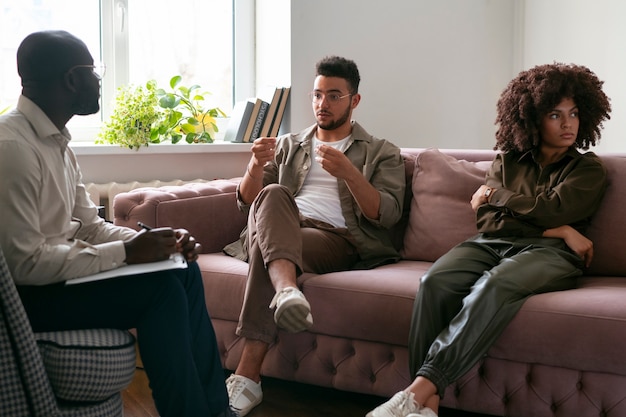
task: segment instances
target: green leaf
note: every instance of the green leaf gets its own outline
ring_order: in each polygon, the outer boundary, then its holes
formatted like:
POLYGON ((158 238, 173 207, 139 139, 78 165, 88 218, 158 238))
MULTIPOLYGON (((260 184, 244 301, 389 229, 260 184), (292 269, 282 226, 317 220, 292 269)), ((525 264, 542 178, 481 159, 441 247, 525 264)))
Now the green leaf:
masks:
POLYGON ((181 82, 182 78, 180 75, 176 75, 170 79, 170 87, 173 89, 181 82))
POLYGON ((185 124, 181 124, 181 128, 185 134, 195 134, 195 127, 191 124, 187 123, 183 123, 185 124))
POLYGON ((200 136, 200 141, 204 143, 213 143, 213 139, 208 132, 203 132, 200 136))
POLYGON ((195 137, 196 137, 195 133, 188 133, 186 136, 186 142, 189 143, 194 143, 195 141, 195 137))
POLYGON ((169 93, 161 97, 159 101, 159 105, 163 108, 168 109, 173 109, 179 105, 180 101, 180 100, 176 95, 169 93))
POLYGON ((178 89, 181 93, 183 97, 188 98, 189 96, 189 89, 187 87, 181 86, 178 89))
POLYGON ((188 117, 190 118, 187 118, 188 123, 195 126, 200 125, 200 123, 197 119, 193 117, 188 117))
POLYGON ((183 135, 177 134, 172 134, 171 142, 174 144, 178 143, 181 140, 182 136, 183 135))

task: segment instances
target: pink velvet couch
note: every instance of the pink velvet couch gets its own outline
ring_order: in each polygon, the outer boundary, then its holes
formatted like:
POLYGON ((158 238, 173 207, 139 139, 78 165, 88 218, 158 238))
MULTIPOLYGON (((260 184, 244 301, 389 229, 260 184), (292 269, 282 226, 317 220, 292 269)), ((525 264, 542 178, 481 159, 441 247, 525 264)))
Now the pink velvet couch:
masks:
MULTIPOLYGON (((297 334, 280 333, 264 363, 262 373, 267 376, 340 389, 389 397, 409 383, 407 339, 412 307, 421 276, 435 259, 455 244, 476 233, 473 213, 469 205, 471 195, 481 182, 495 152, 486 150, 428 150, 402 149, 406 165, 407 185, 406 219, 394 231, 404 257, 400 262, 366 271, 351 271, 318 275, 305 273, 299 280, 311 305, 315 323, 309 331, 297 334)), ((481 362, 448 388, 442 406, 500 416, 595 416, 626 417, 626 233, 626 155, 602 155, 608 169, 609 186, 601 207, 594 218, 589 234, 594 243, 595 253, 593 264, 578 281, 577 289, 531 297, 481 362)), ((235 204, 235 189, 239 178, 186 185, 139 189, 118 195, 114 203, 115 223, 136 228, 138 220, 151 225, 187 228, 202 244, 204 253, 198 261, 204 277, 206 301, 216 329, 225 368, 234 370, 241 353, 242 341, 235 333, 245 285, 247 264, 222 254, 221 248, 237 238, 246 221, 235 204)))

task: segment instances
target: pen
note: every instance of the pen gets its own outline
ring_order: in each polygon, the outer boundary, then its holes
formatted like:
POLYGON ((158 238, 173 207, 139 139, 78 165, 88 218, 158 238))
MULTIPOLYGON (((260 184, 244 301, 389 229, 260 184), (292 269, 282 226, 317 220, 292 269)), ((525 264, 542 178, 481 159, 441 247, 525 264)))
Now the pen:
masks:
POLYGON ((137 224, 142 228, 148 231, 152 230, 152 227, 151 227, 147 225, 142 222, 139 221, 137 224))

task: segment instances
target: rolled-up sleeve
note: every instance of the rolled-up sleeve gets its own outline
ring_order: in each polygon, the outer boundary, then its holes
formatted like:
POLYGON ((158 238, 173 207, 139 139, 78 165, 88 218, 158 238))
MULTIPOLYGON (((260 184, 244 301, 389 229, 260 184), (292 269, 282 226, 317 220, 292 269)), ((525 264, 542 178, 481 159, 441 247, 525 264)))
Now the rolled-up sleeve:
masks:
POLYGON ((399 149, 394 145, 388 142, 382 142, 382 148, 376 159, 364 167, 364 174, 369 180, 373 187, 379 192, 380 198, 379 218, 374 220, 365 216, 369 222, 383 228, 389 228, 393 226, 400 220, 402 213, 406 186, 405 165, 399 149))

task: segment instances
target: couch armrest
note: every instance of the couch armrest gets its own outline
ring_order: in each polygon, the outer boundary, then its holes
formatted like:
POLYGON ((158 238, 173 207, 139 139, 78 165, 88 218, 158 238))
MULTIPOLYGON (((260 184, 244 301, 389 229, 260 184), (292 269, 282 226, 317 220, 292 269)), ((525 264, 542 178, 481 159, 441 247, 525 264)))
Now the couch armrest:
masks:
POLYGON ((236 201, 236 188, 241 178, 215 180, 204 183, 191 183, 175 186, 147 187, 121 193, 115 196, 113 206, 115 224, 138 229, 137 222, 141 222, 154 227, 186 228, 202 246, 202 253, 219 252, 226 245, 238 239, 240 233, 246 222, 246 216, 238 209, 236 201))

